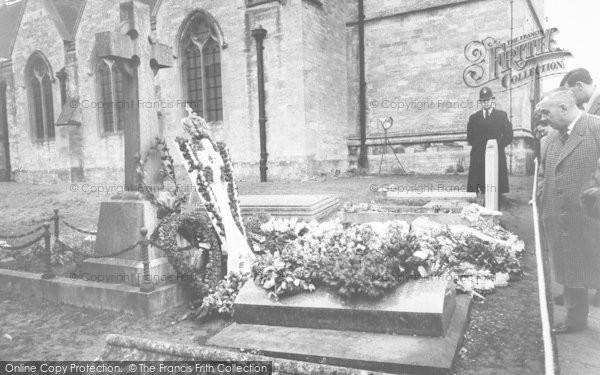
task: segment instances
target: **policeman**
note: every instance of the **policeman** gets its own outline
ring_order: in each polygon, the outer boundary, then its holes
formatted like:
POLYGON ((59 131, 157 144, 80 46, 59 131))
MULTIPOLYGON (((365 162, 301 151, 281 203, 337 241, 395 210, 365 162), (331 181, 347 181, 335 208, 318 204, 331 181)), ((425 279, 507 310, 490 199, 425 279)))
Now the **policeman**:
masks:
POLYGON ((471 147, 469 173, 467 187, 467 191, 485 194, 487 190, 485 184, 485 154, 487 141, 491 139, 497 140, 498 146, 498 167, 499 187, 487 187, 494 190, 488 192, 496 194, 503 194, 509 192, 508 174, 505 147, 511 143, 513 138, 513 129, 506 112, 495 108, 495 98, 490 87, 484 87, 480 90, 479 97, 479 102, 482 109, 474 113, 470 116, 467 128, 467 139, 471 147))

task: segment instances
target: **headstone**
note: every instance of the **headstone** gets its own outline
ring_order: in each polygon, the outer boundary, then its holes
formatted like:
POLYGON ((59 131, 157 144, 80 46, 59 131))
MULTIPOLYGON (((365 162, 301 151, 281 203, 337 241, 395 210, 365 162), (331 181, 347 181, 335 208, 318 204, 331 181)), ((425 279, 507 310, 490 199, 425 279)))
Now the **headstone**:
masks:
MULTIPOLYGON (((158 223, 155 207, 149 201, 137 199, 116 199, 101 203, 97 237, 94 255, 111 255, 136 243, 141 239, 140 228, 149 228, 149 233, 155 229, 158 223)), ((124 283, 134 285, 140 284, 143 279, 143 264, 140 246, 122 254, 104 258, 93 258, 85 260, 82 267, 82 271, 89 279, 114 283, 124 283)), ((160 250, 150 245, 148 252, 151 279, 156 283, 163 283, 168 280, 170 276, 174 275, 174 271, 164 253, 160 250)))
MULTIPOLYGON (((134 192, 141 188, 141 178, 137 170, 139 159, 148 153, 156 138, 161 136, 156 111, 152 108, 134 105, 125 107, 123 111, 124 121, 124 187, 130 192, 101 203, 95 254, 100 255, 112 254, 126 248, 140 240, 140 229, 144 226, 148 231, 148 235, 152 234, 158 224, 156 208, 140 194, 134 192)), ((149 98, 154 96, 153 78, 154 74, 150 62, 153 57, 151 45, 150 11, 147 4, 135 1, 120 3, 122 21, 119 32, 104 32, 96 35, 96 53, 99 58, 118 58, 122 59, 127 79, 124 85, 124 96, 127 102, 137 103, 139 98, 149 98)), ((124 282, 136 285, 141 279, 143 267, 141 254, 139 248, 113 257, 86 260, 83 271, 91 277, 106 279, 116 282, 124 282)), ((161 250, 150 248, 149 253, 151 275, 153 280, 165 280, 174 272, 161 250)), ((145 164, 145 183, 155 191, 161 187, 160 168, 160 156, 155 153, 150 155, 145 164)))
POLYGON ((242 214, 247 215, 257 214, 261 212, 265 212, 275 217, 282 218, 296 218, 307 221, 318 220, 329 215, 339 207, 339 199, 333 195, 241 195, 240 200, 242 214))
POLYGON ((499 192, 498 175, 498 147, 496 139, 488 140, 486 147, 485 160, 485 205, 486 209, 496 211, 498 210, 498 196, 499 192))

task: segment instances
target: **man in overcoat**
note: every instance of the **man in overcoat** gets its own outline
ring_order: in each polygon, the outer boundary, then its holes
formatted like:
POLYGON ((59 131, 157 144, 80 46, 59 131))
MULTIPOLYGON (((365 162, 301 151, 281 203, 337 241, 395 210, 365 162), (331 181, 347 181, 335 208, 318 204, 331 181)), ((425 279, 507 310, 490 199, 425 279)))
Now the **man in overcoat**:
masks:
POLYGON ((469 172, 467 186, 467 191, 481 193, 485 194, 487 189, 493 189, 498 191, 489 191, 489 193, 502 194, 509 192, 508 171, 505 151, 505 147, 511 143, 513 138, 513 129, 506 112, 499 110, 495 108, 495 99, 491 89, 486 86, 480 90, 479 100, 482 106, 481 110, 476 112, 470 116, 467 128, 467 139, 471 147, 469 172), (485 187, 485 156, 487 141, 491 139, 496 139, 498 144, 498 187, 485 187))
MULTIPOLYGON (((596 84, 594 82, 588 70, 583 68, 578 68, 570 71, 565 75, 561 81, 560 85, 569 88, 576 98, 576 104, 581 110, 594 115, 600 115, 600 87, 596 84)), ((597 286, 595 296, 592 303, 595 306, 600 307, 600 286, 597 286)), ((564 304, 564 299, 560 296, 555 298, 555 303, 560 305, 564 304)), ((545 139, 542 138, 543 146, 545 139)))
POLYGON ((591 186, 582 193, 582 204, 588 216, 597 220, 600 220, 600 160, 599 158, 596 171, 592 178, 591 186))
POLYGON ((600 284, 600 223, 587 216, 581 203, 581 193, 590 185, 590 179, 596 168, 597 161, 600 157, 600 118, 586 114, 577 107, 575 98, 572 92, 566 88, 560 88, 547 93, 537 107, 541 114, 541 119, 557 130, 548 136, 548 145, 542 158, 544 162, 544 175, 542 180, 541 199, 542 220, 548 249, 552 254, 554 272, 556 281, 564 286, 564 297, 567 310, 567 320, 554 328, 554 333, 565 333, 581 331, 587 327, 588 306, 588 288, 594 288, 600 284))

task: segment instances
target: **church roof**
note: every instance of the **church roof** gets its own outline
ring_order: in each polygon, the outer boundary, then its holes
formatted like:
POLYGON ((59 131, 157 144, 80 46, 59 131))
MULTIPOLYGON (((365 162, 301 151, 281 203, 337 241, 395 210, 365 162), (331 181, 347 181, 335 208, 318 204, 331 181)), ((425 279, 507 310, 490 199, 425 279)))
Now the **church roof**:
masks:
POLYGON ((20 1, 7 6, 0 7, 0 59, 11 59, 12 51, 19 27, 25 6, 26 1, 20 1))
POLYGON ((149 5, 150 10, 150 14, 152 15, 155 7, 158 2, 158 0, 140 0, 140 2, 142 2, 148 5, 149 5))
POLYGON ((45 0, 44 3, 63 40, 68 41, 73 41, 77 30, 82 13, 86 3, 86 0, 45 0))
POLYGON ((79 22, 85 6, 86 0, 53 0, 55 6, 65 26, 70 33, 74 36, 76 33, 79 22))

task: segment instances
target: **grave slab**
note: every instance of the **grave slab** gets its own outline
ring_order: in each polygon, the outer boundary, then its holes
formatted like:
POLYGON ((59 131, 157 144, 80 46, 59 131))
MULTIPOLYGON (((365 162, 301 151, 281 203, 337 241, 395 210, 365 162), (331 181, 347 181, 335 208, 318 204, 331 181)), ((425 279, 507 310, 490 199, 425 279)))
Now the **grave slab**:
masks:
POLYGON ((464 295, 456 297, 456 308, 444 337, 429 337, 406 335, 394 335, 348 331, 275 326, 234 323, 209 340, 207 344, 222 347, 249 350, 257 350, 266 355, 281 358, 368 370, 404 374, 451 374, 456 354, 462 343, 464 332, 468 321, 472 299, 464 295))
POLYGON ((241 211, 245 215, 251 215, 265 212, 275 217, 284 218, 296 218, 308 221, 321 219, 327 216, 338 208, 339 204, 339 199, 334 195, 241 195, 240 200, 241 211))
POLYGON ((472 192, 460 191, 440 192, 436 191, 425 191, 421 192, 413 191, 389 191, 383 193, 385 197, 400 203, 421 204, 425 204, 434 201, 454 201, 475 202, 477 197, 476 193, 472 192))
POLYGON ((432 213, 410 212, 356 212, 352 213, 348 212, 338 212, 338 217, 342 223, 361 224, 375 222, 395 221, 398 220, 405 221, 410 224, 416 219, 420 217, 425 217, 441 225, 470 225, 470 222, 459 214, 455 213, 432 213))
POLYGON ((424 280, 407 282, 388 295, 375 300, 362 299, 351 303, 345 302, 339 297, 327 291, 319 289, 312 293, 304 293, 284 298, 276 302, 268 298, 266 291, 252 282, 245 283, 234 303, 234 320, 241 324, 256 324, 305 328, 326 329, 395 334, 402 334, 426 336, 443 336, 446 332, 455 308, 455 289, 453 283, 445 280, 424 280))
POLYGON ((429 202, 422 207, 427 208, 443 210, 450 210, 454 211, 459 212, 465 207, 469 205, 469 203, 463 200, 455 199, 447 199, 445 200, 433 200, 429 202))

